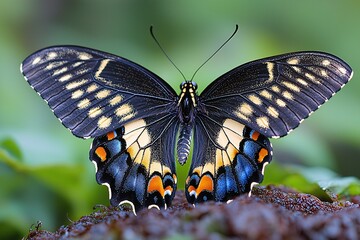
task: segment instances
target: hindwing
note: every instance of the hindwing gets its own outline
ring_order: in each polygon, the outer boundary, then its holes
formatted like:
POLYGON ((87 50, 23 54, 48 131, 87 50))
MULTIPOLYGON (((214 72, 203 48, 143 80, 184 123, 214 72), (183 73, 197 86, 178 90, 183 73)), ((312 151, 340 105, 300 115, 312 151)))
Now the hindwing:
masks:
POLYGON ((128 123, 116 130, 94 139, 90 152, 90 160, 96 165, 96 179, 99 184, 106 185, 109 189, 110 201, 113 206, 117 206, 126 203, 131 205, 135 212, 144 207, 166 208, 170 205, 175 193, 177 180, 175 170, 175 160, 174 153, 176 133, 178 129, 177 119, 172 116, 166 115, 159 115, 156 117, 150 117, 136 120, 128 123))
POLYGON ((270 141, 264 136, 258 132, 234 120, 227 118, 215 118, 211 119, 206 116, 197 116, 194 132, 194 148, 191 165, 186 183, 185 190, 186 196, 189 202, 194 204, 210 200, 221 201, 228 201, 243 193, 250 193, 253 184, 262 182, 265 166, 271 161, 272 155, 272 147, 270 141))
POLYGON ((95 137, 105 134, 133 120, 167 112, 174 111, 176 94, 172 88, 158 76, 146 69, 126 59, 107 53, 87 48, 71 46, 57 46, 43 49, 31 55, 22 62, 21 70, 27 81, 47 103, 65 127, 69 129, 74 135, 84 138, 95 137))
POLYGON ((281 55, 254 61, 240 66, 226 73, 210 84, 200 95, 200 100, 210 117, 221 116, 230 118, 238 121, 268 137, 280 137, 285 135, 295 128, 314 111, 329 99, 351 79, 352 70, 344 61, 332 55, 318 52, 300 52, 281 55))

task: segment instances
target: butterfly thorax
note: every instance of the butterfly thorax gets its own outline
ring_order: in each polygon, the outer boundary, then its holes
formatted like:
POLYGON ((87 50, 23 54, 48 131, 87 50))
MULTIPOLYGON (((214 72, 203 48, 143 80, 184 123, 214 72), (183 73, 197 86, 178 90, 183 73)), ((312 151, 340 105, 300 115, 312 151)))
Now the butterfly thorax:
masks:
POLYGON ((190 124, 194 119, 194 111, 197 105, 197 100, 198 96, 196 95, 197 85, 195 82, 187 81, 183 82, 180 86, 181 92, 179 98, 178 103, 180 118, 181 123, 185 123, 190 124))
POLYGON ((197 87, 197 83, 190 81, 185 81, 180 86, 181 91, 178 102, 179 112, 179 116, 181 124, 180 123, 179 138, 177 144, 177 152, 178 160, 180 164, 184 164, 188 157, 190 150, 191 139, 194 119, 195 117, 195 110, 197 106, 198 101, 198 97, 196 93, 197 87))

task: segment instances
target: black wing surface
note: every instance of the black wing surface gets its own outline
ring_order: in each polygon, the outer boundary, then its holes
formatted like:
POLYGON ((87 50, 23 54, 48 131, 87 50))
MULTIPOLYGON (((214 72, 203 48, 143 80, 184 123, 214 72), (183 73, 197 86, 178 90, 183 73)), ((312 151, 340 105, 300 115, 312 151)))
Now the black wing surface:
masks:
POLYGON ((196 120, 194 132, 194 148, 191 165, 188 177, 186 181, 185 193, 189 202, 195 204, 209 200, 220 201, 228 201, 242 194, 251 192, 253 185, 262 182, 263 179, 265 166, 271 161, 272 155, 272 147, 269 139, 262 135, 258 132, 232 119, 222 117, 211 119, 204 115, 200 115, 196 120))
POLYGON ((105 135, 95 138, 90 151, 90 160, 96 165, 96 179, 99 184, 106 185, 109 189, 109 196, 111 205, 116 206, 124 204, 130 204, 135 212, 145 207, 150 208, 167 208, 171 203, 176 191, 177 184, 177 180, 175 168, 175 137, 178 130, 178 119, 174 116, 163 114, 155 116, 138 119, 129 123, 118 129, 105 135))
POLYGON ((84 138, 101 136, 133 120, 164 113, 170 113, 175 111, 176 101, 176 93, 168 84, 155 74, 135 63, 123 58, 107 53, 87 48, 75 46, 58 46, 42 49, 26 58, 20 67, 25 78, 33 89, 44 99, 61 122, 67 128, 76 136, 84 138))
POLYGON ((337 57, 326 53, 316 52, 296 52, 262 59, 244 64, 224 74, 214 81, 201 93, 199 101, 204 105, 209 117, 214 118, 218 116, 228 117, 242 123, 268 137, 280 137, 285 135, 295 128, 306 118, 328 100, 352 78, 352 70, 349 65, 337 57))

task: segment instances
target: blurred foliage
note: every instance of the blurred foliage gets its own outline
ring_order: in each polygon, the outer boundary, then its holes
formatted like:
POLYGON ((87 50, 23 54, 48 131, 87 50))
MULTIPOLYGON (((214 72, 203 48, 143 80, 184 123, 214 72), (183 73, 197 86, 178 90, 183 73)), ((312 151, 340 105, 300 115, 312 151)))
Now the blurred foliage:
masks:
MULTIPOLYGON (((83 141, 75 138, 58 122, 41 98, 27 85, 19 71, 19 65, 25 57, 38 49, 52 45, 65 44, 81 45, 110 52, 131 59, 158 74, 176 89, 183 80, 179 74, 164 56, 150 37, 149 26, 153 25, 157 37, 170 56, 188 78, 195 70, 233 31, 235 24, 239 24, 239 32, 218 54, 199 71, 195 78, 201 90, 215 78, 234 67, 254 59, 292 51, 307 50, 318 50, 332 53, 346 60, 354 68, 354 79, 328 103, 302 124, 299 130, 282 139, 272 141, 274 148, 274 163, 314 166, 329 168, 341 175, 359 177, 360 131, 358 124, 360 119, 359 96, 360 84, 358 77, 360 57, 360 32, 356 27, 360 22, 360 2, 353 0, 329 2, 325 0, 315 1, 225 1, 147 1, 43 0, 5 0, 0 2, 0 73, 0 139, 1 143, 0 160, 0 204, 0 238, 23 236, 31 225, 41 220, 45 229, 52 230, 68 222, 68 218, 77 218, 92 211, 92 206, 98 203, 108 204, 106 187, 96 185, 93 166, 88 159, 88 151, 91 140, 83 141)), ((288 179, 279 177, 285 173, 271 164, 265 177, 267 184, 278 180, 297 185, 308 185, 303 178, 304 174, 296 174, 288 179)), ((187 172, 187 167, 179 167, 178 171, 182 180, 178 183, 181 188, 187 172)), ((357 192, 358 183, 343 184, 348 192, 357 192)))

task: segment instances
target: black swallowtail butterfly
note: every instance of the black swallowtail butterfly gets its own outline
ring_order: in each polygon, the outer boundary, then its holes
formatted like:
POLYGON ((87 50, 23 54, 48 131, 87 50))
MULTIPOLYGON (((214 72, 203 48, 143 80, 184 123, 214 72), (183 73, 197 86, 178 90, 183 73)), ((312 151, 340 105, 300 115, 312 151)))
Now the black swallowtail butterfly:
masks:
POLYGON ((111 205, 130 204, 135 211, 145 207, 165 208, 170 205, 177 187, 177 179, 175 169, 175 154, 182 165, 187 159, 190 151, 191 137, 195 138, 191 165, 186 182, 185 191, 188 202, 194 204, 209 200, 228 201, 243 193, 250 193, 253 186, 263 180, 264 168, 272 159, 272 147, 268 138, 282 137, 291 131, 339 90, 351 79, 352 70, 344 61, 330 54, 318 52, 298 52, 285 54, 253 61, 235 68, 216 79, 198 96, 196 82, 186 81, 180 84, 180 95, 158 76, 143 67, 124 58, 96 50, 75 46, 56 46, 43 49, 29 56, 21 65, 21 71, 32 88, 45 100, 59 120, 77 137, 86 138, 95 138, 90 151, 90 160, 95 164, 97 183, 108 186, 111 205))

